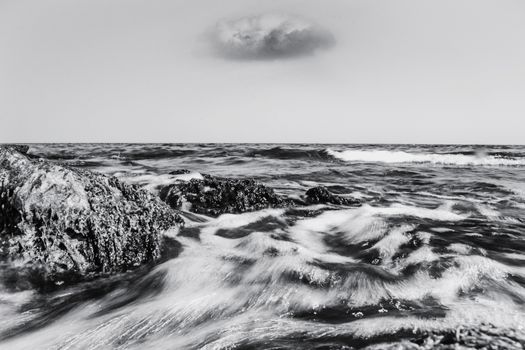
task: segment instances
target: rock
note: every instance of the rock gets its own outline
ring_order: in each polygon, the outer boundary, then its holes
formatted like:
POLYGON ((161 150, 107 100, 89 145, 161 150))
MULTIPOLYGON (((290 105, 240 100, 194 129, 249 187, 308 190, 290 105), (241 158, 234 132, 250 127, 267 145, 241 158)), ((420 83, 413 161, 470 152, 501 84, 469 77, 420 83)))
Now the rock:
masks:
POLYGON ((13 265, 36 269, 46 276, 54 276, 64 273, 109 273, 127 270, 158 259, 160 255, 161 232, 184 223, 180 216, 150 193, 135 186, 122 183, 118 179, 84 170, 67 167, 45 161, 31 159, 9 146, 0 146, 0 257, 3 262, 10 261, 13 265))
MULTIPOLYGON (((27 155, 28 151, 29 151, 29 147, 28 145, 20 144, 5 144, 7 145, 3 145, 3 147, 7 147, 12 148, 21 153, 25 155, 27 155)), ((0 147, 2 147, 1 144, 0 147)))
POLYGON ((435 349, 444 350, 467 349, 523 349, 522 345, 525 341, 525 335, 522 330, 518 332, 512 329, 500 329, 491 325, 488 327, 482 325, 478 327, 450 329, 441 331, 437 330, 428 332, 414 332, 412 339, 391 343, 381 343, 366 347, 367 350, 386 349, 413 350, 428 350, 435 349))
MULTIPOLYGON (((202 179, 192 179, 188 181, 181 181, 164 187, 159 191, 160 198, 173 208, 180 209, 187 203, 191 204, 191 211, 211 216, 216 216, 226 213, 240 213, 270 208, 290 207, 313 204, 359 205, 359 201, 355 199, 332 194, 326 188, 321 186, 309 189, 306 193, 304 200, 296 198, 287 198, 277 194, 270 188, 251 179, 234 179, 215 177, 204 173, 202 179)), ((171 173, 186 173, 187 169, 171 173)))
POLYGON ((191 172, 190 170, 186 169, 179 169, 169 172, 169 174, 174 175, 190 174, 191 172))
POLYGON ((328 191, 326 187, 322 186, 318 186, 307 190, 305 195, 306 197, 305 199, 308 204, 329 204, 344 205, 348 205, 352 206, 359 205, 359 201, 355 199, 341 196, 335 195, 328 191))
POLYGON ((276 194, 272 189, 261 184, 252 179, 230 179, 215 177, 204 174, 202 179, 192 179, 186 182, 180 182, 165 187, 160 190, 160 198, 174 208, 181 208, 184 202, 190 202, 192 212, 213 216, 217 216, 224 213, 240 213, 274 207, 281 207, 294 204, 292 201, 276 194))

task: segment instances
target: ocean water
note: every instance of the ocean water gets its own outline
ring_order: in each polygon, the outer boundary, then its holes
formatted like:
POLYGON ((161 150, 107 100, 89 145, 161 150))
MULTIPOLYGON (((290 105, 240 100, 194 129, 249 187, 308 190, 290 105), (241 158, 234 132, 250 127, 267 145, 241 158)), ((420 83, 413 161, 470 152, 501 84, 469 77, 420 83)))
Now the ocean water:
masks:
POLYGON ((360 199, 363 205, 355 208, 322 205, 264 210, 241 214, 227 214, 214 218, 183 212, 187 226, 177 232, 166 233, 180 243, 179 250, 159 264, 132 272, 49 291, 13 290, 0 285, 0 349, 343 349, 368 347, 383 348, 392 343, 409 349, 410 343, 429 346, 429 335, 456 335, 441 344, 465 343, 466 335, 500 348, 521 349, 525 340, 525 146, 381 145, 168 144, 33 144, 29 153, 57 162, 108 174, 156 193, 164 185, 199 177, 204 173, 227 177, 252 177, 287 196, 300 197, 309 188, 323 184, 335 193, 360 199), (189 168, 190 174, 174 175, 169 172, 189 168))

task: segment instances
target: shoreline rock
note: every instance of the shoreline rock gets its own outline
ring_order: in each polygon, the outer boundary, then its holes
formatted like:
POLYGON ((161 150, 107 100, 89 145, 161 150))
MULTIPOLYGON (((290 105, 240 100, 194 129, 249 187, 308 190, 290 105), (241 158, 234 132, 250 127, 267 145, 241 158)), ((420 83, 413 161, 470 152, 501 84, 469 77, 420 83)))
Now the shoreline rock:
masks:
POLYGON ((11 148, 22 154, 27 155, 28 155, 29 147, 28 145, 24 144, 0 144, 0 147, 6 147, 11 148))
POLYGON ((342 205, 355 206, 361 204, 357 199, 332 194, 326 187, 322 186, 319 186, 308 189, 305 194, 305 199, 308 204, 329 204, 342 205))
POLYGON ((278 208, 290 205, 295 205, 293 201, 277 194, 270 188, 251 179, 234 179, 215 177, 207 174, 203 174, 203 179, 194 179, 184 182, 180 182, 166 186, 161 189, 159 194, 161 199, 170 205, 172 208, 180 209, 186 201, 191 204, 191 210, 196 213, 212 216, 218 216, 225 213, 240 213, 264 209, 272 207, 278 208))
MULTIPOLYGON (((357 199, 333 194, 326 188, 322 186, 311 188, 307 191, 302 199, 286 197, 275 193, 273 189, 252 179, 237 179, 216 177, 208 174, 203 174, 203 179, 192 179, 188 181, 179 181, 173 184, 162 187, 159 192, 160 198, 174 209, 184 208, 188 203, 191 207, 190 211, 197 213, 215 217, 225 213, 234 214, 260 210, 268 208, 279 208, 315 204, 329 204, 351 206, 361 205, 357 199)), ((169 174, 183 174, 190 172, 182 168, 169 174)))
POLYGON ((183 224, 182 218, 152 194, 136 186, 124 184, 114 177, 29 158, 13 147, 0 145, 0 260, 17 266, 36 271, 50 278, 63 274, 113 273, 128 270, 156 260, 160 257, 161 232, 183 224))

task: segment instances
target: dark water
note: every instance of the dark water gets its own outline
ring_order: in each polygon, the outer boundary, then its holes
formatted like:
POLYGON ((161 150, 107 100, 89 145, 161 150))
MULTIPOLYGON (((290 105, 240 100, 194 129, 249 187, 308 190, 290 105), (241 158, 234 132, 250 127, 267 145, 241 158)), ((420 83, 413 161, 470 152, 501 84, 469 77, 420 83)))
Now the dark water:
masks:
POLYGON ((485 330, 484 339, 503 348, 520 348, 525 338, 525 146, 305 145, 212 144, 76 145, 31 145, 30 153, 62 163, 106 173, 156 192, 160 186, 206 174, 233 177, 253 177, 287 196, 300 196, 311 186, 326 185, 332 192, 361 199, 363 206, 355 208, 317 206, 300 208, 271 209, 237 215, 224 215, 216 219, 185 213, 186 227, 179 232, 166 233, 182 245, 168 260, 152 268, 48 292, 14 291, 0 287, 0 348, 57 349, 201 349, 334 349, 371 346, 392 342, 420 342, 426 333, 447 334, 464 329, 485 330), (191 174, 173 175, 169 172, 189 168, 191 174))

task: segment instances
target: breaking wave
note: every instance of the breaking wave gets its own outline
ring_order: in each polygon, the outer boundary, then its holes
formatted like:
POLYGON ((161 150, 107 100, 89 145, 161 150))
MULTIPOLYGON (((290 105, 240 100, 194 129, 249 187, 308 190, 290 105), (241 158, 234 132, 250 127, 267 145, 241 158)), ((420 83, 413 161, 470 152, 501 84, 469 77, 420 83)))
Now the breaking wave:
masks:
MULTIPOLYGON (((100 298, 75 302, 76 308, 69 308, 75 294, 83 296, 88 290, 68 289, 52 297, 55 309, 67 308, 66 315, 44 327, 37 322, 47 314, 34 307, 29 314, 12 313, 3 330, 22 324, 36 324, 35 332, 8 339, 3 345, 8 349, 36 347, 78 349, 87 348, 166 348, 189 349, 273 348, 292 349, 301 341, 317 343, 322 341, 336 349, 340 341, 360 347, 381 341, 381 336, 420 329, 443 331, 490 322, 501 329, 510 328, 525 321, 519 306, 525 299, 524 290, 520 285, 506 278, 509 274, 523 276, 521 269, 500 263, 480 254, 473 254, 469 246, 447 242, 442 249, 437 249, 440 237, 416 229, 416 225, 397 222, 396 217, 459 223, 467 219, 446 206, 432 209, 396 205, 388 207, 370 207, 326 212, 314 218, 302 218, 292 211, 272 209, 242 214, 228 214, 202 222, 192 222, 176 236, 184 248, 179 256, 158 266, 145 277, 139 278, 132 291, 127 284, 100 298), (284 223, 295 221, 290 227, 284 223)), ((9 305, 24 305, 28 296, 15 294, 9 305)), ((305 207, 297 210, 304 212, 311 208, 305 207)))
POLYGON ((391 163, 421 163, 441 165, 454 165, 465 166, 474 165, 497 166, 525 166, 525 160, 512 158, 508 156, 504 157, 493 155, 477 154, 471 155, 459 154, 411 153, 403 151, 371 150, 353 150, 337 151, 327 148, 326 152, 333 157, 341 160, 350 162, 391 163))
POLYGON ((30 154, 35 157, 48 157, 59 163, 113 175, 125 182, 154 192, 176 182, 202 178, 204 173, 231 178, 253 177, 283 195, 300 199, 310 187, 323 186, 336 195, 358 198, 363 205, 356 207, 320 204, 267 209, 239 214, 225 214, 213 218, 191 212, 191 206, 182 207, 186 226, 165 233, 161 260, 155 265, 117 275, 71 284, 64 282, 49 290, 27 289, 6 266, 0 266, 0 349, 310 349, 421 349, 483 348, 522 349, 525 342, 525 187, 523 178, 525 146, 487 146, 484 154, 476 146, 434 145, 372 145, 222 144, 160 145, 116 144, 78 145, 31 145, 30 154))

